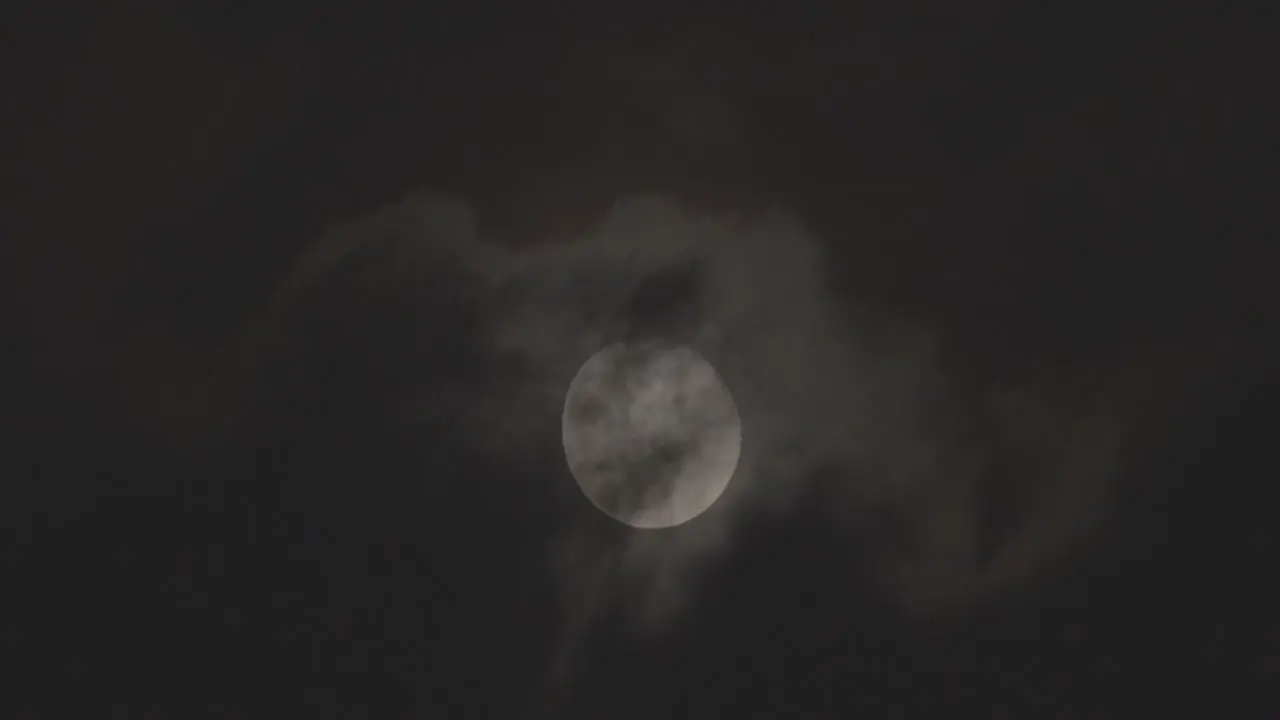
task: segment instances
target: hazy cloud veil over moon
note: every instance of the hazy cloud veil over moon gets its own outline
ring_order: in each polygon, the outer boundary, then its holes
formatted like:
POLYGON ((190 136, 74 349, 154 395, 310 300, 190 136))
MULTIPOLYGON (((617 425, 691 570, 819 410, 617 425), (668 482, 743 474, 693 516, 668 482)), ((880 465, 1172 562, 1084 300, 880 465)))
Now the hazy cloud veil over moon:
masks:
POLYGON ((731 396, 711 366, 691 349, 652 341, 645 343, 616 343, 594 354, 576 375, 566 396, 562 430, 567 461, 584 494, 602 511, 631 527, 653 529, 683 524, 703 513, 726 489, 737 463, 741 442, 741 423, 731 396))

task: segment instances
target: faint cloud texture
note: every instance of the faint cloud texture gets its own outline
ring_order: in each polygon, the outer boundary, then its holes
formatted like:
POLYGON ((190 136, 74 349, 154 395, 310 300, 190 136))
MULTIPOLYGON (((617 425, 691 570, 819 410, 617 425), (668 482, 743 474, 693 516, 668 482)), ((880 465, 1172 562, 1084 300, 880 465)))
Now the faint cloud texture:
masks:
POLYGON ((1128 432, 1161 383, 1148 364, 1118 360, 1115 368, 1089 377, 1042 376, 978 388, 947 370, 945 336, 872 307, 853 308, 827 290, 824 246, 784 211, 740 217, 695 215, 658 196, 620 199, 594 229, 581 236, 514 248, 478 237, 471 209, 464 201, 421 194, 330 234, 303 258, 273 307, 270 325, 283 321, 308 286, 342 259, 376 245, 398 265, 427 264, 448 270, 459 307, 480 317, 481 354, 500 360, 504 375, 496 386, 464 387, 409 410, 464 426, 470 438, 517 467, 551 463, 556 482, 546 488, 569 518, 548 550, 549 565, 562 579, 566 620, 558 659, 550 665, 552 689, 565 683, 594 617, 620 608, 640 626, 655 630, 670 626, 697 588, 700 572, 730 547, 736 534, 753 518, 785 512, 805 493, 821 492, 828 515, 863 559, 857 568, 916 618, 951 617, 1025 580, 1103 519, 1128 432), (640 336, 687 344, 712 363, 732 392, 743 422, 741 458, 731 484, 711 509, 685 525, 658 531, 633 531, 608 522, 578 491, 560 451, 560 417, 569 383, 586 358, 611 343, 640 336), (636 297, 675 267, 695 287, 639 318, 636 297), (985 496, 997 484, 1014 498, 1005 529, 993 538, 985 496))

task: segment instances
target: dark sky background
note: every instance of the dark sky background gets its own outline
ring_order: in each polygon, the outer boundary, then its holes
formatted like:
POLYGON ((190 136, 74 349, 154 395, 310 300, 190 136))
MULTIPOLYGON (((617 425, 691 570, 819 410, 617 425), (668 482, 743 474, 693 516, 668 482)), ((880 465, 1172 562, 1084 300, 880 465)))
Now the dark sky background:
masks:
POLYGON ((1275 484, 1274 251, 1267 190, 1275 187, 1272 57, 1261 17, 1192 3, 1136 2, 1097 13, 1086 4, 909 2, 684 4, 490 7, 395 3, 358 13, 336 3, 194 6, 126 0, 79 15, 51 6, 18 10, 6 27, 9 132, 4 162, 20 186, 4 214, 9 429, 0 512, 17 561, 6 573, 4 650, 19 662, 2 702, 19 704, 13 717, 428 717, 839 717, 1134 717, 1176 712, 1245 718, 1280 712, 1280 641, 1271 484, 1275 484), (564 646, 562 589, 544 547, 575 511, 544 491, 562 459, 554 440, 535 463, 490 452, 458 423, 403 423, 398 407, 506 392, 519 368, 482 350, 482 322, 448 264, 410 264, 395 292, 364 293, 335 271, 281 329, 268 313, 296 258, 333 226, 366 217, 420 187, 470 201, 480 233, 506 248, 539 247, 592 229, 617 197, 659 192, 699 214, 785 206, 824 244, 833 291, 850 309, 870 305, 948 338, 947 369, 959 387, 1037 376, 1089 377, 1137 353, 1181 379, 1148 405, 1131 438, 1103 527, 1011 589, 962 612, 923 620, 851 567, 880 551, 834 531, 819 497, 801 496, 787 512, 758 516, 702 574, 680 621, 665 632, 638 631, 617 608, 598 612, 553 693, 545 679, 564 646))

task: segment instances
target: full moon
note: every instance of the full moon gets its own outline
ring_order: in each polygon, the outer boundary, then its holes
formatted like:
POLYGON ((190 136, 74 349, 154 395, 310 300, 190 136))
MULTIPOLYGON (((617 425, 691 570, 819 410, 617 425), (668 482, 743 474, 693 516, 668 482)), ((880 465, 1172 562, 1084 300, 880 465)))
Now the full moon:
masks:
POLYGON ((741 422, 731 394, 711 365, 691 348, 653 343, 619 343, 605 348, 589 358, 570 383, 562 418, 563 443, 569 468, 585 496, 604 513, 632 527, 650 529, 670 527, 690 521, 708 509, 725 490, 737 466, 741 445, 741 422))

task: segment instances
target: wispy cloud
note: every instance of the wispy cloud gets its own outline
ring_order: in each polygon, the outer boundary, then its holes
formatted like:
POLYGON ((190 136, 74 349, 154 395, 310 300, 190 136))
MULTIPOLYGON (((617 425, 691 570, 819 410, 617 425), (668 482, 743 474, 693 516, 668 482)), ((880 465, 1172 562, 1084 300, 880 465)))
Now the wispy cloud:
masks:
MULTIPOLYGON (((787 511, 804 492, 825 493, 830 521, 845 529, 877 581, 907 610, 927 616, 962 611, 1028 577, 1102 518, 1133 419, 1148 396, 1131 365, 1097 377, 1044 377, 978 388, 947 372, 945 335, 870 307, 852 308, 828 291, 824 246, 783 211, 743 218, 693 215, 657 196, 620 199, 591 232, 535 246, 511 247, 479 238, 467 203, 423 193, 333 233, 302 261, 271 312, 282 318, 304 287, 352 252, 393 237, 396 262, 446 265, 457 280, 457 302, 479 313, 484 353, 505 359, 513 374, 500 392, 478 388, 461 393, 454 408, 476 442, 517 463, 559 458, 560 413, 571 378, 590 354, 636 330, 627 302, 644 280, 674 265, 699 267, 698 299, 645 326, 695 349, 715 366, 734 395, 743 423, 743 452, 730 488, 707 512, 685 525, 660 531, 608 531, 585 498, 549 549, 549 567, 562 579, 566 623, 555 685, 569 676, 578 647, 603 608, 621 608, 639 625, 655 630, 669 626, 696 591, 702 570, 732 547, 736 535, 750 519, 787 511), (989 552, 983 494, 994 476, 1017 496, 1011 528, 989 552), (866 532, 867 518, 890 513, 899 518, 888 537, 866 532)), ((557 468, 565 480, 550 492, 577 493, 566 466, 557 468)))

